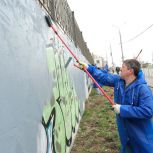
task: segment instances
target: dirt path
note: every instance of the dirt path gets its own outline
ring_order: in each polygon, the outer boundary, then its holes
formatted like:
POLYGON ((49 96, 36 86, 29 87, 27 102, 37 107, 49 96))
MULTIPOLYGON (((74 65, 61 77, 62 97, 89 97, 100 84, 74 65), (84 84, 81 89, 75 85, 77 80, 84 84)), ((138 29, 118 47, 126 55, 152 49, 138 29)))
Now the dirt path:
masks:
MULTIPOLYGON (((92 90, 92 91, 88 100, 86 103, 86 108, 80 124, 80 125, 71 153, 119 153, 120 142, 119 141, 117 129, 115 121, 115 115, 110 106, 108 102, 104 96, 100 96, 96 94, 95 95, 95 90, 92 90)), ((112 96, 112 92, 108 92, 110 96, 111 94, 112 96)), ((107 90, 109 89, 108 87, 107 90)))

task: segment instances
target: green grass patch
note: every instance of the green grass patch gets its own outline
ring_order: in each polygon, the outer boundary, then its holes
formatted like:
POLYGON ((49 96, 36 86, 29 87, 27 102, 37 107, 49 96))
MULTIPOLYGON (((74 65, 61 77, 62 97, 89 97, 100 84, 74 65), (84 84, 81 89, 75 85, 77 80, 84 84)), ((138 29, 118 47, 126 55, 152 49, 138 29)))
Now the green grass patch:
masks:
MULTIPOLYGON (((110 106, 109 102, 108 101, 104 96, 97 95, 96 91, 97 90, 93 89, 86 104, 86 109, 83 115, 77 135, 75 140, 74 145, 71 151, 71 153, 118 153, 119 151, 120 145, 117 128, 115 121, 115 114, 110 106)), ((109 90, 109 88, 104 86, 104 90, 109 90)), ((108 93, 112 95, 112 90, 108 93)))

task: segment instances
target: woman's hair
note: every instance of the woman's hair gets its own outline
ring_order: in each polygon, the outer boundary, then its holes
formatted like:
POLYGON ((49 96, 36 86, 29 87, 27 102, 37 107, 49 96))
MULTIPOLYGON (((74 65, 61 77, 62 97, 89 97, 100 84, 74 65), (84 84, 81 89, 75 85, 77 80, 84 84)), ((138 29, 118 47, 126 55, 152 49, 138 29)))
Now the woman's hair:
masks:
POLYGON ((123 62, 127 67, 129 69, 133 69, 134 71, 134 75, 137 76, 138 76, 139 70, 140 72, 141 67, 140 63, 135 59, 128 59, 123 62))

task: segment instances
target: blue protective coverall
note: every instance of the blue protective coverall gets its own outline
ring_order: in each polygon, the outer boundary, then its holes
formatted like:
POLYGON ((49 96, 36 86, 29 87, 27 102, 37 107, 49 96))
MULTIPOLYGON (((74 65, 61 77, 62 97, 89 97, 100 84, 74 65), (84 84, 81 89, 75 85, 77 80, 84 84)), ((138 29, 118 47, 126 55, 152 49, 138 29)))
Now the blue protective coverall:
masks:
MULTIPOLYGON (((104 73, 108 73, 109 69, 108 71, 108 65, 106 64, 103 69, 99 69, 101 71, 104 73)), ((93 88, 98 88, 96 84, 94 82, 93 84, 93 88)), ((103 86, 102 82, 97 83, 100 85, 101 88, 103 86)), ((97 66, 91 65, 94 67, 96 68, 94 69, 98 69, 97 67, 97 66)))
POLYGON ((115 75, 107 73, 103 73, 103 72, 90 65, 89 65, 88 69, 87 69, 97 82, 101 83, 104 85, 114 87, 114 102, 120 104, 121 104, 120 110, 120 114, 118 116, 116 113, 116 120, 118 128, 121 144, 121 153, 153 153, 153 123, 151 119, 153 115, 153 97, 152 93, 145 80, 143 75, 139 74, 136 80, 127 87, 125 89, 125 82, 119 75, 115 75), (129 147, 132 148, 132 151, 127 151, 129 147))

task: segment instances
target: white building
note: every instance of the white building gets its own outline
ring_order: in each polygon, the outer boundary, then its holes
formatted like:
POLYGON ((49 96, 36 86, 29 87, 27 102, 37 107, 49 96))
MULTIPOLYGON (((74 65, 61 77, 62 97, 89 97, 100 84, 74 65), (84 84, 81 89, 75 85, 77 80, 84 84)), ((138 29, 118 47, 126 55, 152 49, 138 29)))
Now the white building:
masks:
POLYGON ((96 64, 96 66, 101 68, 105 66, 107 62, 105 62, 107 61, 103 59, 105 58, 94 54, 92 54, 92 56, 94 60, 94 64, 96 64))

